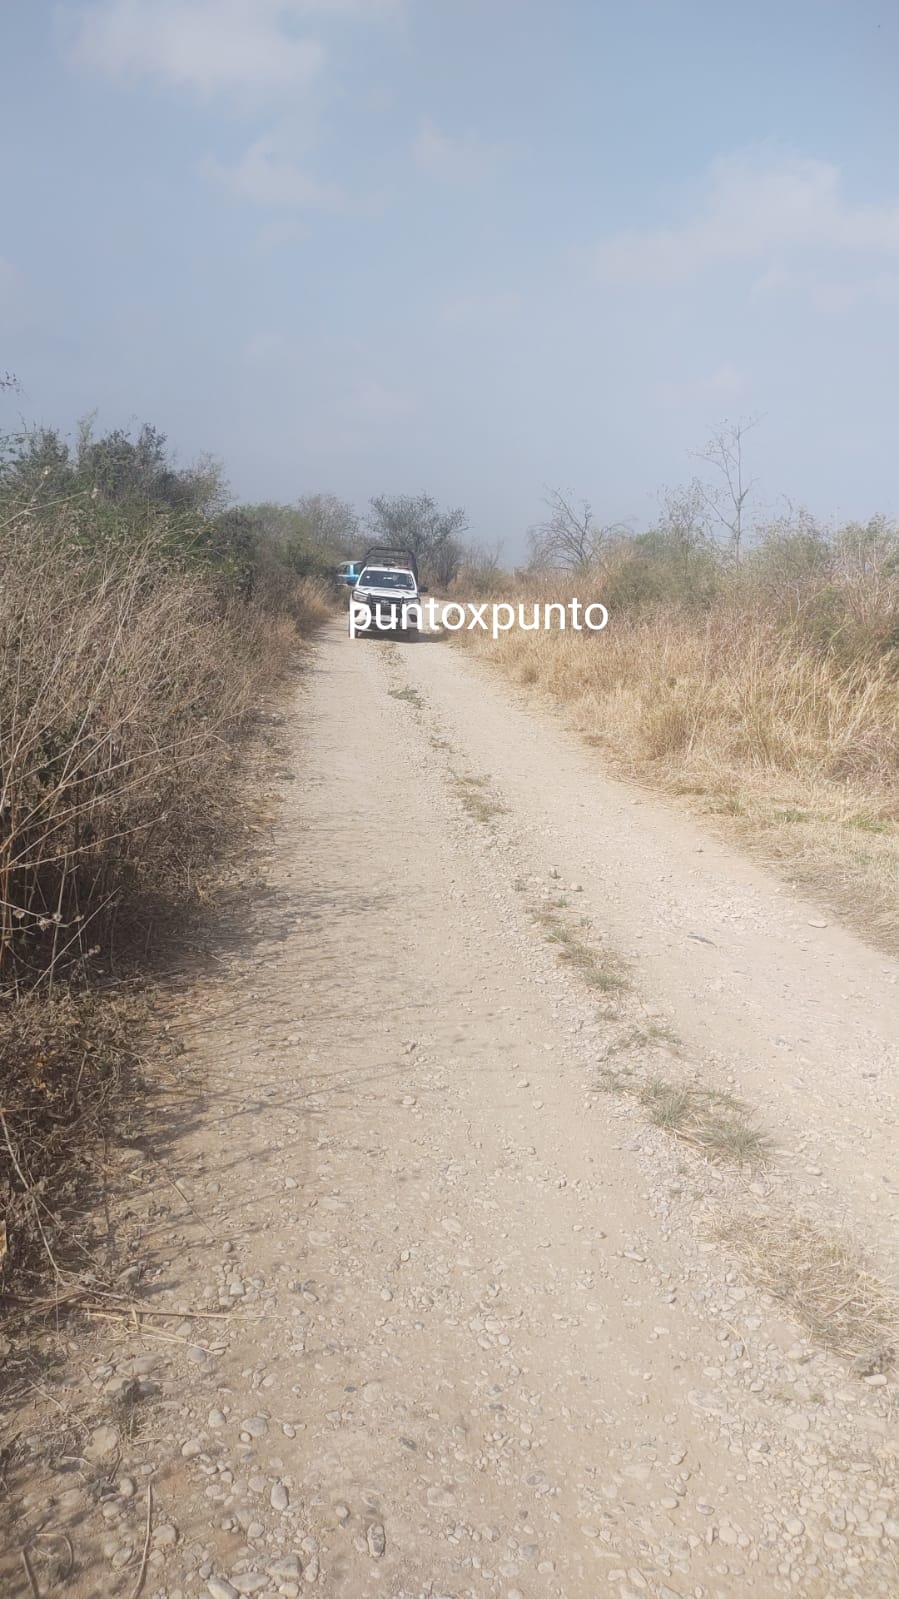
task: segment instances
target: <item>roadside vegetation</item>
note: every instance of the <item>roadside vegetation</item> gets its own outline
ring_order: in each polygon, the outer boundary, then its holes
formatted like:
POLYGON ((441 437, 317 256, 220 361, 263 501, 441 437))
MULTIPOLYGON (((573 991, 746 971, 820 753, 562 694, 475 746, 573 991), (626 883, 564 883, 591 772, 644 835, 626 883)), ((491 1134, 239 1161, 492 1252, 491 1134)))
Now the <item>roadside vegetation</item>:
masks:
POLYGON ((693 808, 712 815, 861 927, 893 947, 899 946, 899 528, 882 517, 831 528, 796 510, 774 520, 750 519, 742 460, 743 430, 730 429, 702 457, 722 464, 718 477, 665 495, 657 524, 642 534, 600 524, 587 505, 553 493, 546 518, 531 534, 531 563, 514 574, 502 574, 490 559, 461 572, 456 588, 513 602, 577 598, 605 603, 611 620, 602 634, 510 631, 494 642, 484 635, 468 635, 500 669, 563 707, 566 718, 624 774, 683 798, 693 808))
POLYGON ((127 1125, 139 1063, 140 986, 157 949, 192 910, 234 813, 240 744, 263 695, 285 676, 302 638, 330 614, 333 600, 321 578, 332 562, 331 540, 341 540, 340 504, 317 496, 290 508, 233 506, 214 463, 178 468, 155 429, 96 437, 87 425, 72 445, 50 430, 6 440, 0 467, 0 1075, 0 1289, 26 1298, 51 1270, 59 1285, 85 1265, 73 1216, 94 1169, 97 1133, 127 1125))

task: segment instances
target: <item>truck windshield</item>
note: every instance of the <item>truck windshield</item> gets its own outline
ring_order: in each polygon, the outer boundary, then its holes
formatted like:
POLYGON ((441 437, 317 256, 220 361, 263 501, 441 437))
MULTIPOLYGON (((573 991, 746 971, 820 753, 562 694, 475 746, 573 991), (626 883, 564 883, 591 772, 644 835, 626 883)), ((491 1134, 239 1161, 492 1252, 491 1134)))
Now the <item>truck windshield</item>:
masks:
POLYGON ((406 571, 366 568, 359 580, 359 587, 412 590, 416 587, 412 574, 406 571))

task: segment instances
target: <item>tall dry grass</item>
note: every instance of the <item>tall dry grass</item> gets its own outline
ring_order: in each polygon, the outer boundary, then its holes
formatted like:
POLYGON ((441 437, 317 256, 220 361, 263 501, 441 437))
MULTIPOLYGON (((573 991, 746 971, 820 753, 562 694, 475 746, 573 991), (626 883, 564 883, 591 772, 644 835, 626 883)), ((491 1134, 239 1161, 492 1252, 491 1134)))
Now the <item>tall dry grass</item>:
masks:
POLYGON ((899 579, 878 569, 866 580, 856 567, 844 577, 829 571, 826 583, 772 584, 767 573, 730 574, 709 603, 699 606, 684 599, 615 605, 614 584, 607 575, 570 585, 533 577, 503 598, 605 597, 612 619, 601 634, 515 631, 476 643, 480 651, 512 678, 552 698, 571 725, 600 747, 617 770, 713 812, 782 864, 797 881, 822 893, 866 928, 893 943, 899 942, 899 649, 895 648, 899 579))

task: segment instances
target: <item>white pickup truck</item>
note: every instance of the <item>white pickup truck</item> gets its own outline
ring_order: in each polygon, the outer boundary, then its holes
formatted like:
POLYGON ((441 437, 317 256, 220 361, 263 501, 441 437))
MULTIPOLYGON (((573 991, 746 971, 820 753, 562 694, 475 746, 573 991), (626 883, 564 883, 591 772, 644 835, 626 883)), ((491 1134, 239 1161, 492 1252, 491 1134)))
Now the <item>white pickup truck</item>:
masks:
POLYGON ((357 581, 351 592, 349 631, 351 638, 368 633, 400 633, 405 636, 418 634, 421 621, 421 595, 428 591, 419 582, 417 559, 411 550, 374 546, 365 553, 357 581))

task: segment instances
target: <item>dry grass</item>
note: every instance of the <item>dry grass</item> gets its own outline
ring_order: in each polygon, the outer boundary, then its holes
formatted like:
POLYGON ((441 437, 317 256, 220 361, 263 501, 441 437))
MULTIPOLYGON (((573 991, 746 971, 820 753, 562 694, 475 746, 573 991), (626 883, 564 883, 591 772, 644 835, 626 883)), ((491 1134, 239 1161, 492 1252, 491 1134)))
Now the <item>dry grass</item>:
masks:
POLYGON ((18 1294, 40 1284, 49 1267, 58 1292, 64 1273, 84 1267, 89 1262, 75 1216, 96 1184, 98 1172, 97 1144, 105 1129, 115 1122, 119 1136, 128 1136, 139 1064, 132 1039, 144 1016, 140 998, 64 992, 53 998, 33 993, 0 1011, 0 1171, 4 1171, 2 1203, 5 1250, 0 1255, 0 1284, 7 1291, 14 1282, 18 1294))
POLYGON ((675 1054, 680 1048, 682 1042, 672 1028, 660 1023, 650 1022, 644 1025, 634 1025, 628 1028, 616 1038, 609 1041, 606 1046, 606 1058, 657 1046, 664 1046, 675 1054))
POLYGON ((286 613, 296 623, 302 637, 308 636, 335 614, 335 602, 324 581, 309 577, 292 580, 285 595, 282 587, 281 600, 283 605, 286 599, 286 613))
POLYGON ((739 1256, 755 1284, 775 1298, 816 1341, 843 1357, 856 1357, 860 1374, 890 1366, 899 1333, 899 1308, 895 1298, 844 1239, 822 1232, 810 1219, 764 1214, 732 1216, 720 1230, 721 1239, 739 1256))
POLYGON ((482 824, 488 824, 499 815, 506 813, 507 807, 489 792, 489 779, 472 776, 458 775, 452 778, 453 787, 467 814, 482 824))
POLYGON ((565 919, 559 912, 564 908, 564 900, 541 907, 536 913, 537 920, 560 960, 579 975, 587 985, 605 995, 615 995, 628 987, 628 977, 620 961, 607 952, 599 952, 584 935, 589 925, 582 917, 574 921, 565 919))
POLYGON ((633 1074, 605 1069, 599 1075, 599 1086, 606 1092, 627 1094, 635 1098, 654 1125, 695 1148, 711 1160, 725 1164, 759 1166, 771 1155, 771 1142, 758 1126, 749 1108, 734 1095, 692 1083, 670 1083, 657 1076, 642 1080, 633 1074))
POLYGON ((698 802, 782 864, 799 882, 830 895, 842 909, 899 946, 899 683, 894 652, 864 652, 852 660, 824 649, 740 593, 703 612, 675 605, 614 612, 608 630, 598 635, 512 631, 497 640, 475 640, 479 650, 520 683, 536 687, 564 706, 568 722, 604 751, 621 773, 698 802))

